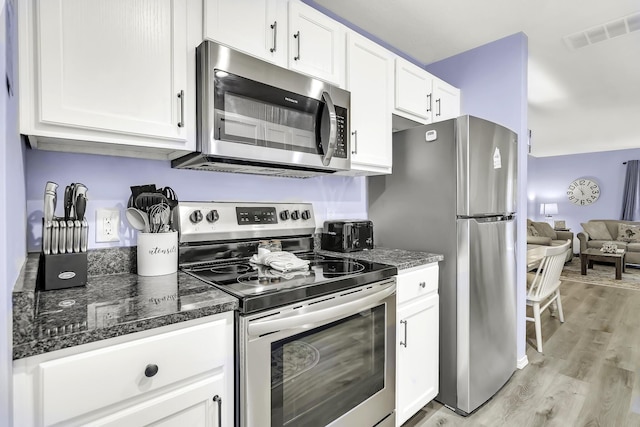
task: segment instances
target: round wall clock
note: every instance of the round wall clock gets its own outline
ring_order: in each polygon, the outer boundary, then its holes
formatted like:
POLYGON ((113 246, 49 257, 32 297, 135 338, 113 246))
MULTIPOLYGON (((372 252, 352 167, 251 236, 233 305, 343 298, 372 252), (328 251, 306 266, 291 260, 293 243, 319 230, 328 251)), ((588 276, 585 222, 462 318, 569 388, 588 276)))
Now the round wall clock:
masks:
POLYGON ((588 205, 594 203, 600 197, 600 189, 598 183, 593 180, 585 178, 579 178, 570 183, 566 195, 567 193, 568 200, 577 205, 588 205))

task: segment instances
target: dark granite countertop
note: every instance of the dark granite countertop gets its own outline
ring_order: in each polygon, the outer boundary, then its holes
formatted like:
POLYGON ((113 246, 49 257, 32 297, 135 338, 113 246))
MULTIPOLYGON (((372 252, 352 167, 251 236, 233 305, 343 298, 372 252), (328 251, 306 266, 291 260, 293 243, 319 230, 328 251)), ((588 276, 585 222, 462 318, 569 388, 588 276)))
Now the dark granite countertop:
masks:
POLYGON ((322 250, 317 252, 329 255, 335 255, 354 259, 358 259, 390 265, 397 267, 399 271, 444 260, 443 255, 424 252, 399 249, 381 248, 374 248, 374 249, 345 253, 341 253, 322 250))
POLYGON ((118 248, 114 250, 103 250, 89 251, 89 274, 87 286, 47 291, 36 291, 36 278, 39 254, 29 254, 13 293, 13 358, 18 359, 78 345, 120 336, 237 309, 238 299, 182 272, 162 276, 146 277, 127 272, 131 263, 130 248, 118 248))

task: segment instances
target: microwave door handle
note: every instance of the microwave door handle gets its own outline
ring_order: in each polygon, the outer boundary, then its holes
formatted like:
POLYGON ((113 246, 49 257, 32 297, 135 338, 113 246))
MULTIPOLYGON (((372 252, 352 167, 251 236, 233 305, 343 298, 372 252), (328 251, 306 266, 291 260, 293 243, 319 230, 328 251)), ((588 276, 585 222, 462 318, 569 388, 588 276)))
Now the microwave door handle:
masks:
POLYGON ((328 116, 323 115, 322 121, 321 138, 322 147, 325 153, 322 159, 323 166, 328 166, 333 156, 337 143, 336 134, 337 136, 337 121, 335 108, 330 95, 328 92, 324 91, 322 95, 322 100, 324 101, 328 116), (325 129, 328 125, 328 135, 325 135, 325 129))
POLYGON ((314 324, 321 323, 347 315, 357 313, 381 302, 396 291, 396 287, 391 285, 382 290, 366 296, 360 296, 358 292, 352 295, 352 300, 343 304, 327 308, 323 308, 295 315, 269 320, 260 320, 249 323, 247 331, 249 336, 258 336, 278 331, 298 328, 302 325, 309 326, 314 324))

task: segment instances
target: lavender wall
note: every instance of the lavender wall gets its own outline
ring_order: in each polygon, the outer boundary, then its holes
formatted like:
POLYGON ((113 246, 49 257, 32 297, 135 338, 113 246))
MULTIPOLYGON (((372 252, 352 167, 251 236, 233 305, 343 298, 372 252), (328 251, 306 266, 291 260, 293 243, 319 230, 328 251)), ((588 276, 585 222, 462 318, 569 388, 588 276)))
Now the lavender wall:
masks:
POLYGON ((630 160, 640 159, 640 149, 630 149, 604 152, 536 158, 530 156, 529 163, 529 180, 527 189, 529 202, 528 217, 535 220, 544 220, 543 216, 539 212, 541 203, 558 203, 558 214, 553 218, 565 220, 568 227, 576 234, 582 230, 580 223, 593 219, 620 219, 622 198, 626 168, 623 162, 630 160), (577 206, 568 201, 566 194, 568 185, 574 180, 582 177, 590 178, 598 182, 601 190, 601 195, 596 203, 586 206, 577 206))
POLYGON ((171 186, 176 192, 180 200, 194 200, 281 201, 286 202, 300 201, 313 203, 317 227, 321 227, 325 219, 350 218, 366 218, 366 196, 365 177, 326 176, 307 179, 283 178, 172 169, 169 162, 108 156, 28 150, 26 154, 28 228, 27 229, 28 251, 39 251, 41 246, 41 223, 43 204, 42 199, 45 183, 49 180, 59 183, 57 215, 62 215, 62 198, 65 186, 73 182, 81 182, 87 186, 89 201, 86 215, 90 229, 89 248, 136 245, 135 231, 130 228, 123 213, 130 193, 130 185, 155 184, 160 187, 171 186), (121 211, 120 242, 95 243, 95 210, 100 207, 117 208, 121 211))
MULTIPOLYGON (((527 105, 527 78, 528 44, 526 35, 518 33, 427 66, 428 71, 462 90, 462 113, 478 116, 500 124, 518 133, 518 209, 517 226, 518 236, 525 236, 525 213, 527 209, 526 185, 527 179, 527 105)), ((527 364, 526 353, 526 322, 525 318, 526 304, 526 239, 518 239, 516 249, 518 270, 516 287, 517 347, 518 366, 522 367, 527 364)))

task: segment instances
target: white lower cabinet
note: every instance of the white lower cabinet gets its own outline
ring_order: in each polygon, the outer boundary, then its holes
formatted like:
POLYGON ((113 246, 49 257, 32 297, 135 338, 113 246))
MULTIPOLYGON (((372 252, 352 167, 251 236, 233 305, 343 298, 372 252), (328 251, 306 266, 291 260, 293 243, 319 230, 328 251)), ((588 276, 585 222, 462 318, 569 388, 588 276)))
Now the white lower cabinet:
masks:
POLYGON ((45 426, 138 426, 152 424, 158 426, 233 426, 234 408, 233 390, 234 380, 233 314, 229 312, 205 318, 57 351, 14 361, 14 425, 45 426))
POLYGON ((439 307, 438 284, 438 265, 436 263, 402 272, 397 277, 397 291, 396 378, 396 426, 400 426, 438 394, 439 350, 439 307))

